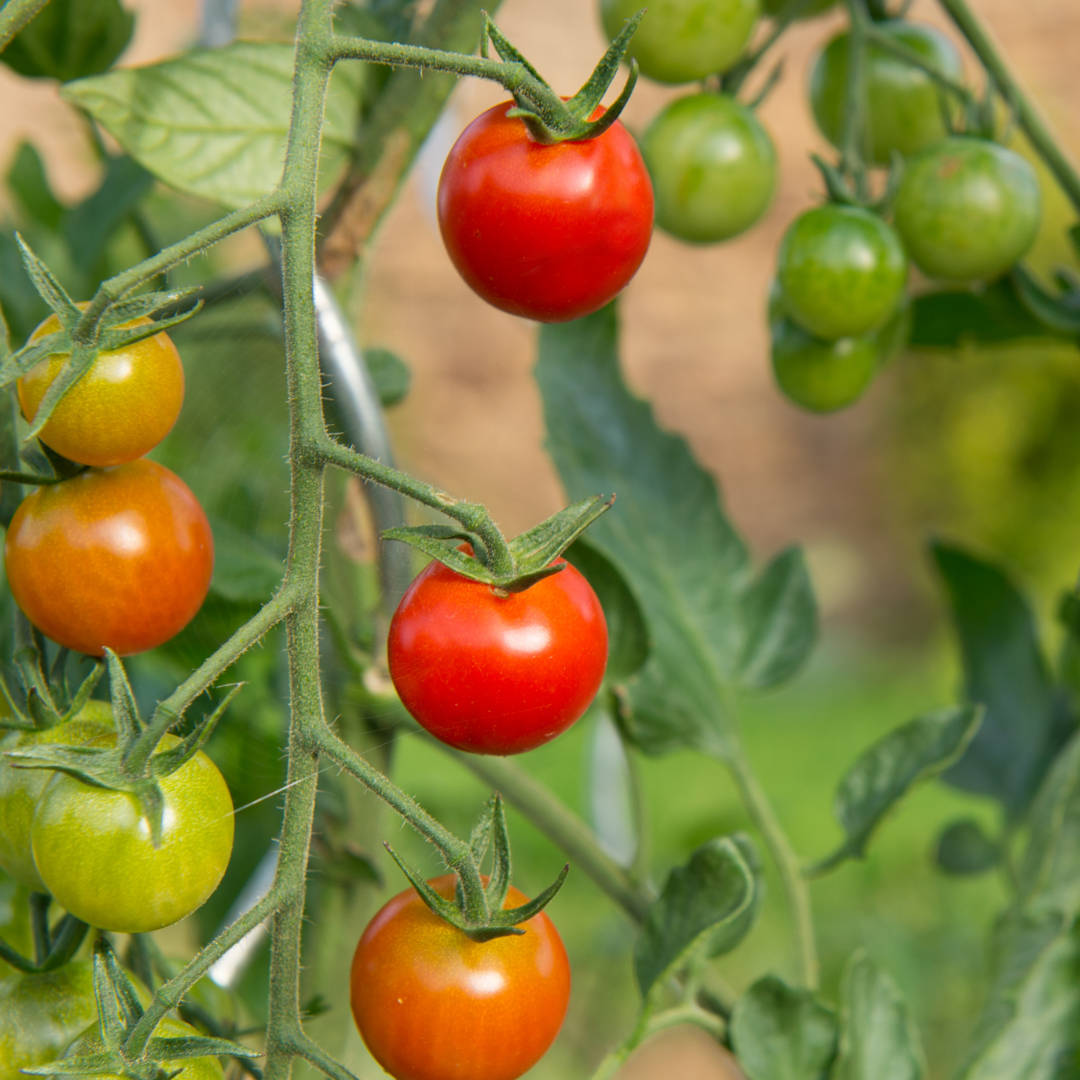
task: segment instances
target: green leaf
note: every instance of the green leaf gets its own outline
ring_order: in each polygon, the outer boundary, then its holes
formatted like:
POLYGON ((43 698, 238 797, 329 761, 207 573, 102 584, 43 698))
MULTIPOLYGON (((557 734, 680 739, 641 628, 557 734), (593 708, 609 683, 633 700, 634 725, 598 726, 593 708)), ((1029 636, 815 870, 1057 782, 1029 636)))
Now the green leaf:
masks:
POLYGON ((965 343, 997 343, 1060 336, 1051 331, 1024 306, 1009 279, 1003 279, 989 286, 958 290, 952 289, 924 294, 913 300, 913 322, 910 343, 913 347, 953 349, 965 343))
POLYGON ((959 788, 999 799, 1013 820, 1026 809, 1056 752, 1074 727, 1053 687, 1028 602, 1002 570, 954 546, 936 542, 931 550, 944 581, 960 641, 967 701, 985 706, 984 722, 962 759, 945 774, 944 780, 959 788))
POLYGON ((732 1043, 742 1069, 748 1080, 822 1080, 837 1052, 838 1026, 834 1011, 822 1003, 812 991, 788 987, 779 977, 769 975, 754 983, 737 1002, 731 1018, 730 1029, 732 1043))
POLYGON ((739 662, 739 682, 748 688, 763 689, 788 681, 803 666, 815 643, 817 634, 817 607, 802 551, 798 548, 790 548, 779 555, 762 571, 758 579, 745 593, 742 600, 742 617, 745 628, 744 650, 739 662))
POLYGON ((542 327, 536 376, 543 396, 549 451, 571 500, 603 491, 617 493, 616 505, 589 529, 589 544, 599 550, 628 582, 643 611, 653 643, 649 659, 628 686, 631 711, 625 722, 629 736, 649 753, 693 746, 720 755, 727 753, 727 717, 720 690, 734 682, 746 649, 742 598, 751 580, 747 549, 724 514, 713 478, 696 462, 684 438, 659 430, 649 406, 629 393, 621 380, 617 356, 615 307, 610 306, 585 319, 542 327))
POLYGON ((935 862, 946 873, 957 876, 977 875, 986 872, 1000 863, 1001 851, 997 843, 987 836, 979 823, 971 819, 963 819, 947 825, 939 838, 935 854, 935 862))
POLYGON ((606 677, 610 681, 618 682, 627 679, 641 668, 648 656, 649 650, 648 632, 641 609, 627 582, 608 558, 590 543, 587 537, 580 537, 564 553, 567 559, 587 580, 597 595, 605 614, 609 638, 609 648, 606 677))
POLYGON ((733 838, 714 838, 697 849, 686 865, 671 870, 659 898, 650 906, 634 951, 635 973, 643 996, 647 996, 653 987, 698 957, 713 957, 732 950, 742 939, 750 927, 740 917, 752 903, 756 888, 755 878, 733 838))
POLYGON ((1045 327, 1060 334, 1074 336, 1080 334, 1080 295, 1070 290, 1057 295, 1048 292, 1026 268, 1017 263, 1010 275, 1014 288, 1022 304, 1045 327))
POLYGON ((0 60, 23 76, 52 78, 64 82, 97 74, 108 69, 128 45, 134 29, 134 15, 126 11, 118 0, 52 0, 16 36, 0 56, 0 60))
MULTIPOLYGON (((271 42, 237 42, 219 49, 199 49, 150 66, 115 71, 65 86, 61 95, 72 104, 88 111, 116 140, 129 155, 164 182, 181 190, 237 209, 271 192, 280 179, 290 115, 293 62, 293 46, 271 42)), ((337 65, 327 101, 322 140, 321 172, 324 182, 330 181, 353 149, 361 78, 360 65, 351 62, 337 65)))
POLYGON ((130 157, 122 155, 108 158, 105 175, 98 189, 81 203, 70 210, 64 222, 64 232, 76 267, 82 271, 90 271, 103 257, 106 243, 118 226, 122 224, 153 184, 153 175, 130 157))
POLYGON ((26 217, 52 231, 57 230, 66 210, 53 193, 41 158, 36 148, 30 142, 21 142, 7 174, 8 187, 26 217))
POLYGON ((1059 679, 1066 692, 1070 697, 1074 714, 1080 713, 1080 591, 1073 591, 1062 596, 1058 613, 1059 619, 1066 632, 1062 645, 1058 663, 1059 679))
POLYGON ((846 834, 846 838, 837 851, 817 865, 812 872, 821 873, 850 858, 863 858, 871 836, 888 812, 918 783, 934 777, 959 759, 974 737, 981 720, 980 710, 973 706, 944 709, 916 719, 890 732, 863 753, 841 780, 833 805, 834 815, 846 834))
POLYGON ((407 397, 411 384, 411 371, 404 361, 394 353, 385 349, 364 349, 363 357, 379 396, 381 405, 385 408, 395 405, 407 397))
POLYGON ((283 560, 268 550, 248 533, 216 517, 211 523, 214 540, 214 568, 210 587, 212 592, 224 599, 237 604, 261 604, 270 599, 282 581, 284 570, 283 560))
POLYGON ((832 1080, 920 1080, 926 1071, 920 1042, 899 989, 887 973, 861 952, 854 955, 846 968, 843 980, 840 1048, 832 1080))

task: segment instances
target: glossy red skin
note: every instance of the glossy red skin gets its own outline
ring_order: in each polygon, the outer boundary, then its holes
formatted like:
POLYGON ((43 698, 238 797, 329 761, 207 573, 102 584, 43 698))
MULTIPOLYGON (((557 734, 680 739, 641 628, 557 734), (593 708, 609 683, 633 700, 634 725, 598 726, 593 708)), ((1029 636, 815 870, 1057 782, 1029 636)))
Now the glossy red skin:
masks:
POLYGON ((606 622, 599 601, 585 578, 571 565, 522 592, 500 595, 489 586, 469 580, 434 560, 412 583, 391 620, 388 642, 389 669, 395 686, 408 712, 435 737, 456 748, 479 754, 508 755, 534 749, 562 733, 584 713, 601 685, 607 659, 608 640, 606 622))
POLYGON ((60 484, 42 487, 26 498, 15 513, 5 541, 5 564, 12 595, 29 620, 51 639, 75 651, 100 657, 107 646, 123 656, 154 648, 175 635, 195 616, 208 591, 213 565, 213 538, 205 513, 189 488, 171 471, 147 458, 106 469, 92 469, 60 484))
MULTIPOLYGON (((525 933, 478 944, 430 911, 412 888, 394 897, 377 913, 360 938, 351 969, 351 1004, 356 1024, 371 1054, 395 1080, 515 1080, 540 1059, 556 1037, 565 1016, 570 994, 570 968, 562 942, 548 915, 541 913, 523 925, 525 933)), ((447 874, 430 882, 442 896, 453 898, 455 877, 447 874)), ((526 902, 526 897, 511 887, 504 907, 516 907, 526 902)))
POLYGON ((438 187, 438 215, 444 243, 457 270, 476 293, 503 311, 544 322, 570 321, 596 311, 620 293, 640 266, 650 243, 653 220, 653 191, 646 167, 632 137, 618 121, 597 139, 546 145, 533 141, 523 120, 504 116, 514 103, 507 101, 481 114, 463 131, 446 160, 438 187))

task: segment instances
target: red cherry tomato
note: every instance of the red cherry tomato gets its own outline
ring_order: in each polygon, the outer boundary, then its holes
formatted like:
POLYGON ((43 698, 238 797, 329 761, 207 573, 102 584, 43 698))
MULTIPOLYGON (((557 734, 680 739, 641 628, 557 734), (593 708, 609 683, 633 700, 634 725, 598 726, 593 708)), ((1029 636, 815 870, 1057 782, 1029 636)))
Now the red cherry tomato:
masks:
POLYGON ((68 481, 38 489, 24 500, 13 517, 5 542, 6 575, 15 601, 35 626, 59 644, 90 655, 102 655, 106 646, 123 656, 157 647, 181 630, 197 612, 208 590, 213 567, 213 540, 208 520, 192 492, 174 473, 157 463, 144 459, 107 469, 91 469, 68 481))
POLYGON ((518 593, 500 594, 490 587, 467 579, 436 561, 423 570, 408 589, 392 619, 388 643, 389 669, 396 688, 408 712, 436 738, 459 749, 482 754, 507 755, 533 749, 562 733, 582 715, 601 685, 607 659, 608 635, 602 607, 587 580, 572 565, 518 593))
MULTIPOLYGON (((394 897, 377 913, 360 938, 351 969, 351 1004, 357 1027, 373 1057, 397 1080, 516 1080, 543 1056, 560 1029, 570 997, 570 968, 562 941, 548 916, 542 912, 523 925, 525 933, 478 943, 430 911, 412 888, 394 897)), ((448 874, 429 883, 448 900, 454 896, 455 878, 448 874)), ((511 887, 504 907, 516 907, 526 902, 526 897, 511 887)))
POLYGON ((596 139, 545 145, 534 141, 522 120, 505 116, 513 101, 486 110, 467 127, 447 157, 438 186, 438 214, 443 240, 455 266, 472 289, 500 310, 544 322, 570 321, 596 311, 620 293, 640 266, 649 246, 653 220, 653 193, 646 167, 633 139, 619 121, 596 139))

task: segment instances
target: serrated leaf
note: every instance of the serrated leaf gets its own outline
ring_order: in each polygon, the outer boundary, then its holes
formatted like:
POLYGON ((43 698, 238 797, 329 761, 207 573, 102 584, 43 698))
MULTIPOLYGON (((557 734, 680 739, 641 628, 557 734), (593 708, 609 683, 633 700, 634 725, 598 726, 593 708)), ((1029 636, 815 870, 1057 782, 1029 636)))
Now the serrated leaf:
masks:
POLYGON ((919 1080, 925 1073, 925 1064, 919 1039, 900 991, 890 976, 863 953, 857 953, 848 964, 843 980, 840 1045, 838 1057, 832 1074, 833 1080, 919 1080))
POLYGON ((134 15, 124 9, 119 0, 52 0, 49 4, 31 20, 9 44, 0 59, 18 73, 30 77, 47 77, 63 82, 103 72, 118 58, 130 41, 134 28, 134 15))
POLYGON ((675 973, 697 956, 717 956, 734 948, 749 929, 740 917, 754 900, 755 878, 732 838, 714 838, 696 849, 686 865, 672 869, 659 896, 647 913, 634 952, 635 974, 643 996, 647 996, 655 985, 675 973))
POLYGON ((76 267, 83 272, 89 271, 102 260, 107 242, 117 227, 124 222, 153 184, 153 175, 129 156, 122 155, 108 158, 104 177, 98 189, 68 212, 64 221, 64 233, 76 267))
POLYGON ((55 196, 50 186, 43 162, 36 148, 30 142, 21 142, 7 174, 8 188, 18 201, 21 210, 29 219, 52 231, 58 228, 66 210, 55 196))
POLYGON ((1051 681, 1029 605, 1002 570, 954 546, 936 542, 931 550, 944 581, 960 643, 967 701, 985 706, 984 722, 962 759, 944 774, 945 781, 959 788, 999 799, 1010 818, 1017 819, 1028 806, 1049 765, 1076 724, 1066 713, 1051 681))
POLYGON ((789 988, 779 977, 770 975, 758 980, 737 1001, 730 1022, 731 1039, 741 1067, 748 1080, 821 1080, 826 1076, 837 1050, 838 1025, 835 1013, 810 990, 789 988))
POLYGON ((801 548, 790 548, 780 554, 769 564, 742 597, 741 613, 745 631, 744 649, 739 661, 738 675, 740 683, 748 688, 763 689, 785 682, 799 671, 809 656, 817 639, 817 605, 801 548))
POLYGON ((956 876, 966 876, 984 873, 1000 863, 1001 851, 997 843, 985 834, 980 824, 972 819, 963 819, 949 824, 940 835, 935 852, 935 861, 944 872, 956 876))
MULTIPOLYGON (((220 49, 195 49, 181 56, 144 67, 121 70, 69 84, 61 92, 66 101, 88 111, 114 137, 126 153, 161 180, 182 191, 239 209, 272 191, 280 179, 290 116, 293 63, 293 46, 274 42, 235 42, 220 49)), ((321 177, 331 179, 353 148, 359 103, 360 64, 337 64, 328 97, 322 139, 321 177)))
POLYGON ((695 460, 684 438, 659 430, 649 406, 629 393, 621 380, 617 355, 615 308, 610 306, 584 319, 542 328, 536 375, 543 397, 549 451, 571 500, 602 491, 615 492, 616 504, 589 531, 589 543, 600 551, 628 582, 643 611, 653 644, 649 658, 627 688, 631 714, 625 718, 627 734, 650 754, 690 746, 723 756, 727 751, 727 715, 718 688, 734 681, 745 646, 741 598, 749 582, 749 560, 744 544, 724 514, 715 482, 695 460))
POLYGON ((607 557, 590 543, 587 537, 580 537, 564 553, 568 561, 586 578, 596 594, 603 608, 608 631, 609 645, 608 659, 605 678, 612 682, 619 682, 629 678, 639 670, 647 659, 649 651, 648 632, 640 606, 624 577, 607 557))
POLYGON ((981 720, 980 710, 973 706, 941 710, 916 719, 891 731, 862 754, 841 780, 834 800, 833 813, 847 837, 837 850, 814 869, 816 873, 824 872, 848 858, 864 858, 869 839, 883 819, 914 785, 934 777, 959 759, 974 737, 981 720))

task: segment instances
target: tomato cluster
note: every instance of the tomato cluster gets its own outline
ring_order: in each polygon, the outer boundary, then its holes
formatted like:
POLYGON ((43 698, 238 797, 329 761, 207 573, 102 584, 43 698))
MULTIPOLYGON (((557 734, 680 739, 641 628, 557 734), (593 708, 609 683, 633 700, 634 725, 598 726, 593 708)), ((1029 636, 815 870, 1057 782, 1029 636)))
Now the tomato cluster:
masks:
MULTIPOLYGON (((63 397, 39 434, 42 441, 59 455, 89 468, 70 479, 40 488, 26 498, 15 513, 5 539, 5 567, 13 598, 34 625, 62 646, 98 657, 108 648, 123 656, 154 648, 175 635, 192 619, 206 597, 213 568, 213 540, 207 517, 190 489, 171 470, 141 457, 162 439, 175 422, 183 399, 183 371, 176 349, 166 334, 158 333, 125 347, 100 353, 86 373, 63 397)), ((50 355, 18 381, 19 399, 25 416, 32 421, 47 390, 70 355, 62 352, 50 355)), ((55 314, 38 327, 31 340, 59 329, 55 314)), ((126 325, 149 323, 145 318, 126 325)))

